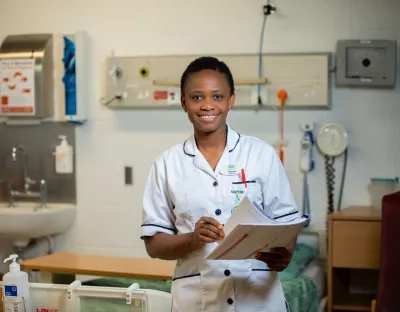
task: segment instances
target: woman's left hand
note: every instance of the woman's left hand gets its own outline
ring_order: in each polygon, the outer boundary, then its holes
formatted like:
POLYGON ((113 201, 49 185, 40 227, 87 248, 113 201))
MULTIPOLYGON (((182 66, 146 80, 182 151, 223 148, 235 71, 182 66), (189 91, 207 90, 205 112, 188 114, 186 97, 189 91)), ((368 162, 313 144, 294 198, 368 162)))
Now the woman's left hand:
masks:
POLYGON ((255 258, 267 264, 268 266, 271 270, 280 272, 287 268, 290 262, 292 257, 292 254, 288 249, 280 247, 282 248, 274 248, 272 249, 268 252, 259 252, 257 253, 255 258))

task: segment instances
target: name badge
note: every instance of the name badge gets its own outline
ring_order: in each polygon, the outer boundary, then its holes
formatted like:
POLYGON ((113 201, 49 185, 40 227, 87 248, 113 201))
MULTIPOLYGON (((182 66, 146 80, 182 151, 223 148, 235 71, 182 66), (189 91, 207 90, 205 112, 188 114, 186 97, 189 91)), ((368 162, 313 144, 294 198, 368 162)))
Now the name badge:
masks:
POLYGON ((231 193, 244 193, 246 188, 245 189, 245 184, 243 183, 232 183, 231 188, 231 193))
POLYGON ((231 165, 226 165, 221 168, 220 173, 226 175, 236 175, 240 173, 240 168, 237 166, 233 164, 229 164, 231 165))

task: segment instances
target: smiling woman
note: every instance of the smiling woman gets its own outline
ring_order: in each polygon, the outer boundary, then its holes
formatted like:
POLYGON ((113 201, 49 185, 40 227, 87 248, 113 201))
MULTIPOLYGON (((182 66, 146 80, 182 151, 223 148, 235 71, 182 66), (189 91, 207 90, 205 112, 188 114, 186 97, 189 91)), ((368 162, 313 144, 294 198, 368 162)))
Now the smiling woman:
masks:
POLYGON ((143 197, 143 219, 141 235, 149 255, 154 258, 177 261, 171 292, 173 299, 172 312, 200 311, 223 312, 233 309, 237 311, 284 312, 286 308, 284 295, 277 272, 285 269, 290 262, 295 240, 289 247, 261 253, 254 259, 223 261, 210 261, 204 259, 224 237, 224 226, 232 212, 245 196, 262 207, 271 219, 287 221, 297 217, 298 211, 284 169, 273 147, 256 138, 237 133, 227 125, 226 119, 235 102, 235 93, 233 77, 227 65, 214 57, 201 57, 191 62, 181 77, 181 104, 193 126, 193 135, 187 140, 170 148, 157 157, 152 166, 143 197))
POLYGON ((230 70, 226 64, 213 57, 202 57, 193 61, 187 68, 182 76, 181 82, 182 106, 193 126, 195 135, 199 148, 214 170, 223 152, 226 142, 226 121, 228 113, 233 107, 235 100, 235 93, 233 77, 230 70))
POLYGON ((226 64, 212 57, 202 57, 192 62, 185 71, 182 76, 181 83, 182 107, 188 114, 189 119, 192 123, 197 134, 201 136, 208 135, 215 132, 221 132, 221 135, 225 135, 225 124, 228 113, 232 108, 235 102, 235 89, 232 75, 226 64))

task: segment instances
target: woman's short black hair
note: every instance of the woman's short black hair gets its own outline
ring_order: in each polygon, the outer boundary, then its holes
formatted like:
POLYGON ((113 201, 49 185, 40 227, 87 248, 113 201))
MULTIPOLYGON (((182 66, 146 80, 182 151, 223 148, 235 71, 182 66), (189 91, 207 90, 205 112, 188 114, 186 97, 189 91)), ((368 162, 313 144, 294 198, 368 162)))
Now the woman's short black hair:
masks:
POLYGON ((196 59, 190 63, 182 75, 180 85, 181 91, 181 95, 184 95, 184 89, 186 85, 188 78, 190 74, 198 72, 202 70, 214 70, 219 72, 225 75, 230 88, 231 95, 233 95, 235 91, 233 77, 231 72, 228 66, 223 62, 214 57, 205 56, 196 59))

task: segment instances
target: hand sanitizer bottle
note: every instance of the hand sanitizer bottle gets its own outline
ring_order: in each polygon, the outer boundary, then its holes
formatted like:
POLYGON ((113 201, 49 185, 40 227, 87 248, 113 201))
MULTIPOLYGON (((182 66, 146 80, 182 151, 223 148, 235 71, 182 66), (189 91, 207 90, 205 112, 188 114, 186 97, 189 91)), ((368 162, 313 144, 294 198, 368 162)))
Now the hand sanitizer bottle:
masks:
POLYGON ((61 139, 61 143, 57 146, 56 145, 55 156, 56 160, 55 161, 55 169, 56 173, 61 174, 69 174, 73 173, 73 148, 68 143, 66 136, 60 134, 59 139, 61 139))
POLYGON ((3 293, 4 312, 31 312, 31 306, 29 288, 29 281, 28 274, 20 270, 20 265, 16 261, 19 255, 13 254, 8 258, 4 260, 4 263, 11 260, 13 261, 9 266, 9 272, 3 276, 3 293))

